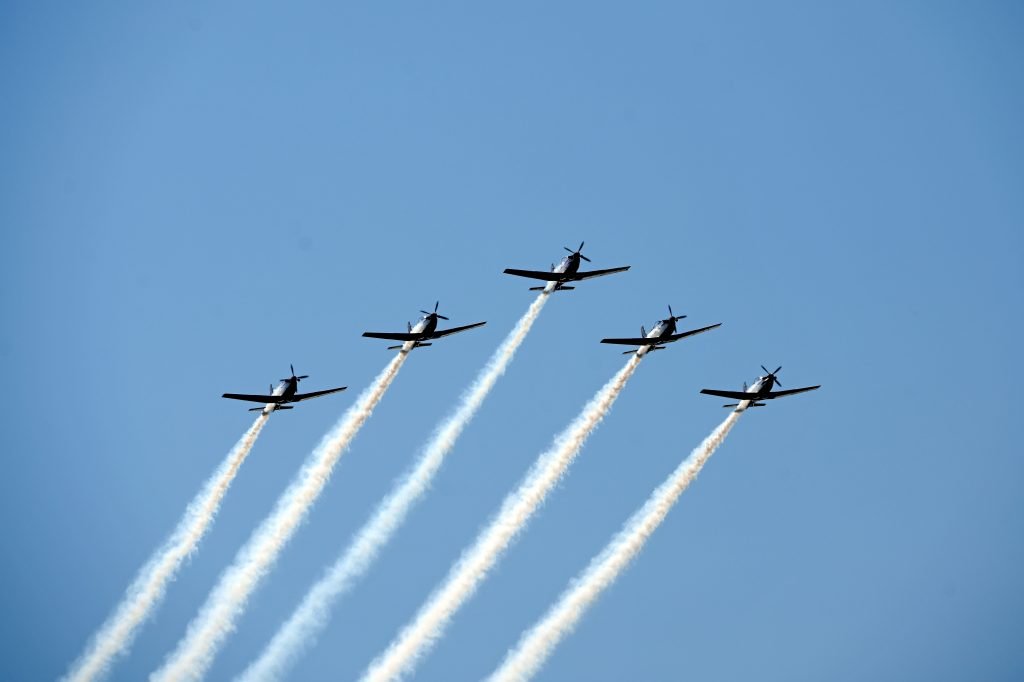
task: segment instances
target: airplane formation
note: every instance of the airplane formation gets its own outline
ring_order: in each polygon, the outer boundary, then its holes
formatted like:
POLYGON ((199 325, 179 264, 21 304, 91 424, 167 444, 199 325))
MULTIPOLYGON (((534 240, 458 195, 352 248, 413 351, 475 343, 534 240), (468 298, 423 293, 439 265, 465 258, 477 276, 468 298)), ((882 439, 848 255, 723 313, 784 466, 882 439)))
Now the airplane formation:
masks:
MULTIPOLYGON (((569 254, 547 271, 506 268, 504 274, 545 281, 544 286, 530 287, 531 291, 552 292, 574 290, 569 284, 592 278, 628 271, 630 266, 625 266, 580 272, 581 261, 592 262, 581 253, 585 242, 581 242, 576 250, 564 247, 569 254)), ((435 302, 433 311, 420 310, 423 315, 415 324, 407 322, 407 332, 363 332, 363 337, 403 342, 386 348, 406 353, 418 347, 430 347, 434 340, 486 325, 486 321, 441 330, 437 329, 439 320, 450 321, 447 317, 438 313, 439 302, 435 302)), ((623 352, 641 357, 650 352, 666 349, 667 344, 718 328, 721 323, 677 333, 677 321, 684 319, 685 315, 676 316, 668 305, 669 316, 658 321, 648 333, 642 324, 639 337, 603 338, 600 343, 634 346, 638 348, 623 352)), ((702 389, 701 394, 727 398, 737 401, 723 406, 735 408, 734 412, 743 412, 749 407, 765 406, 765 401, 819 389, 820 385, 777 391, 771 391, 774 386, 782 386, 777 377, 780 367, 771 373, 762 365, 765 374, 758 377, 749 387, 744 382, 742 391, 702 389)), ((290 404, 346 390, 346 386, 301 394, 297 392, 299 381, 309 376, 296 376, 292 367, 292 375, 280 381, 276 389, 272 384, 268 395, 224 393, 224 398, 261 403, 265 406, 250 409, 268 415, 274 411, 292 409, 290 404)))
MULTIPOLYGON (((324 488, 332 468, 379 401, 412 350, 431 346, 436 340, 486 325, 485 321, 439 329, 440 321, 449 321, 436 304, 414 323, 408 322, 404 332, 364 331, 363 337, 398 342, 386 348, 399 351, 315 449, 302 471, 318 473, 300 476, 285 491, 271 515, 260 526, 215 587, 174 652, 152 678, 160 680, 201 678, 255 589, 324 488)), ((477 582, 496 561, 565 472, 589 434, 610 407, 643 356, 679 341, 720 327, 721 323, 680 331, 677 323, 686 318, 668 306, 668 317, 656 321, 650 332, 641 324, 639 336, 602 338, 601 343, 631 347, 623 353, 633 355, 555 442, 555 449, 540 457, 521 487, 508 498, 516 500, 482 535, 469 563, 456 563, 454 588, 439 590, 443 603, 431 601, 425 607, 429 615, 435 608, 450 614, 422 630, 412 627, 409 641, 403 633, 386 651, 400 651, 395 660, 383 655, 386 666, 408 667, 415 656, 444 630, 446 620, 471 594, 477 582)), ((173 534, 145 565, 120 605, 102 626, 67 679, 84 682, 101 676, 127 647, 146 617, 161 601, 183 558, 190 555, 208 530, 228 488, 271 413, 294 408, 293 404, 347 390, 344 386, 299 393, 299 385, 309 375, 298 375, 290 364, 290 374, 265 394, 223 393, 224 398, 259 404, 249 410, 260 414, 198 494, 173 534)), ((579 281, 627 271, 630 266, 581 271, 581 263, 592 261, 582 254, 583 242, 547 271, 506 269, 504 273, 544 282, 530 290, 541 291, 453 413, 423 451, 420 461, 359 535, 353 547, 311 592, 319 609, 331 600, 321 595, 321 585, 327 593, 356 576, 401 522, 410 505, 426 490, 442 459, 509 361, 550 293, 573 290, 579 281)), ((677 496, 746 408, 763 406, 769 400, 818 389, 819 385, 778 391, 780 366, 771 372, 762 366, 765 373, 741 391, 703 389, 701 393, 733 400, 725 406, 734 410, 702 443, 676 470, 683 487, 660 485, 655 492, 668 491, 677 496)), ((643 525, 623 542, 637 552, 649 530, 643 525)), ((298 612, 300 630, 314 627, 315 617, 298 612)), ((280 665, 284 654, 269 646, 270 665, 280 665)), ((667 497, 653 507, 665 511, 672 501, 667 497)), ((587 588, 595 599, 593 580, 587 588)), ((291 619, 280 632, 288 633, 291 619)))

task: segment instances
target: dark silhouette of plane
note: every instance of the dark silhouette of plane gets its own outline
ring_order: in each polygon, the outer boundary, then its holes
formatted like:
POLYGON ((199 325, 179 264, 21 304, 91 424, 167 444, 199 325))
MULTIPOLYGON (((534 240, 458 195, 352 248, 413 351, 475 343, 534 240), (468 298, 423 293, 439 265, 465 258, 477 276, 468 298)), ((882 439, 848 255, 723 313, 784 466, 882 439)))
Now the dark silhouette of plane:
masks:
POLYGON ((364 332, 361 336, 373 338, 402 341, 402 345, 388 346, 389 350, 399 349, 406 352, 418 347, 425 347, 433 345, 427 341, 436 339, 485 325, 486 321, 444 330, 437 330, 438 319, 448 320, 448 318, 437 313, 439 302, 435 302, 434 312, 420 310, 424 315, 415 325, 407 323, 408 333, 364 332))
POLYGON ((640 357, 651 351, 664 349, 666 344, 675 342, 684 338, 708 331, 722 325, 720 323, 676 334, 676 322, 686 317, 685 315, 675 316, 669 304, 668 309, 671 315, 667 318, 658 321, 651 331, 647 332, 642 324, 640 337, 628 338, 602 338, 601 343, 624 345, 639 345, 638 349, 624 352, 623 354, 635 353, 640 357))
POLYGON ((221 396, 225 398, 244 401, 265 403, 265 407, 252 408, 248 411, 257 411, 262 410, 263 414, 267 415, 276 410, 285 410, 294 408, 284 404, 298 402, 346 390, 346 386, 303 394, 297 393, 298 384, 302 379, 306 379, 309 375, 295 376, 294 369, 290 364, 292 376, 282 379, 276 388, 271 384, 269 395, 242 394, 226 393, 221 396))
POLYGON ((625 266, 608 269, 580 272, 579 269, 581 260, 592 262, 580 253, 585 242, 581 242, 580 247, 574 251, 567 247, 563 248, 571 254, 562 258, 558 265, 552 265, 549 272, 506 268, 503 273, 529 278, 543 280, 549 282, 545 286, 531 287, 531 291, 542 291, 546 293, 563 290, 574 290, 574 286, 566 286, 566 283, 627 271, 631 266, 625 266))
POLYGON ((774 385, 782 386, 776 375, 783 368, 779 366, 774 372, 769 372, 762 364, 761 368, 767 373, 758 377, 754 384, 749 387, 744 383, 743 391, 729 391, 710 389, 701 389, 702 394, 727 398, 740 401, 736 403, 726 404, 722 407, 735 407, 737 412, 741 412, 750 407, 764 406, 764 401, 819 389, 821 385, 778 391, 771 390, 774 385))

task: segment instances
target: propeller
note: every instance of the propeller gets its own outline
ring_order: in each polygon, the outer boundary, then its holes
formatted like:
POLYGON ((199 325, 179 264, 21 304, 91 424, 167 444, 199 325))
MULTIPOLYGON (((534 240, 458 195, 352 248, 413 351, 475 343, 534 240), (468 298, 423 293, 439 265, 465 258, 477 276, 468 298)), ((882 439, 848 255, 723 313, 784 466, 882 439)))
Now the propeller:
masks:
POLYGON ((293 365, 290 364, 290 368, 292 375, 290 378, 285 378, 280 381, 287 381, 290 379, 297 381, 304 379, 309 378, 309 375, 296 376, 295 374, 293 365))
POLYGON ((688 316, 685 315, 675 316, 672 310, 671 305, 668 305, 668 309, 670 313, 670 317, 667 321, 671 320, 672 321, 677 321, 683 319, 688 316))
POLYGON ((581 242, 581 243, 578 249, 574 251, 566 247, 562 247, 567 251, 577 256, 583 260, 591 263, 591 260, 585 256, 583 256, 581 252, 585 242, 581 242))
POLYGON ((782 368, 780 365, 774 372, 770 372, 761 364, 761 368, 766 372, 768 376, 772 377, 774 383, 780 387, 782 386, 776 375, 782 368))
POLYGON ((422 310, 420 312, 428 316, 430 316, 445 320, 450 320, 446 317, 437 313, 437 310, 439 305, 439 301, 435 303, 435 307, 433 312, 422 310))

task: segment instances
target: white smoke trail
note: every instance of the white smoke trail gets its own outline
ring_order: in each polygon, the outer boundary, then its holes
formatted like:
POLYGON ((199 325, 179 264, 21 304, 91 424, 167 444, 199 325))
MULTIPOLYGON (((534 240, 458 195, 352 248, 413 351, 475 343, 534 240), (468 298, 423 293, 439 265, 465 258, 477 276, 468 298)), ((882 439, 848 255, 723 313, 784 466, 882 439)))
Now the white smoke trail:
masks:
POLYGON ((236 620, 242 613, 252 592, 267 573, 325 486, 338 459, 370 415, 399 371, 409 353, 403 349, 363 392, 311 454, 296 478, 279 499, 272 513, 260 525, 237 555, 233 563, 223 574, 198 614, 190 624, 185 635, 163 666, 150 677, 154 680, 198 680, 205 674, 219 648, 234 629, 236 620))
POLYGON ((243 462, 251 450, 267 419, 267 415, 260 414, 189 505, 173 533, 153 555, 141 570, 116 609, 94 636, 85 652, 75 663, 65 679, 69 682, 82 682, 101 678, 107 674, 115 658, 130 646, 140 626, 163 599, 168 585, 184 561, 196 548, 215 518, 221 502, 243 462))
POLYGON ((426 491, 445 458, 498 379, 505 371, 542 309, 549 295, 542 292, 518 322, 462 397, 459 406, 436 430, 414 467, 404 476, 401 482, 378 506, 374 514, 358 533, 346 550, 307 594, 297 609, 275 635, 261 655, 241 676, 241 680, 256 681, 281 679, 300 654, 314 643, 317 636, 327 624, 334 601, 351 587, 354 581, 366 572, 381 550, 404 520, 409 510, 426 491))
POLYGON ((641 358, 634 355, 618 373, 589 401, 580 414, 556 439, 554 445, 538 458, 516 491, 507 496, 499 512, 452 568, 442 586, 436 590, 411 623, 407 625, 382 654, 372 662, 362 678, 366 682, 398 679, 411 670, 422 656, 441 636, 448 622, 464 602, 471 596, 511 542, 526 525, 534 513, 566 472, 589 435, 607 413, 638 365, 641 358))
POLYGON ((734 411, 682 462, 668 479, 659 486, 599 555, 593 559, 585 571, 573 581, 546 615, 528 631, 524 633, 515 649, 510 650, 501 666, 490 678, 491 682, 507 682, 528 680, 538 671, 563 637, 570 633, 587 609, 618 576, 641 550, 648 539, 664 519, 679 497, 696 477, 706 461, 723 441, 741 414, 734 411))

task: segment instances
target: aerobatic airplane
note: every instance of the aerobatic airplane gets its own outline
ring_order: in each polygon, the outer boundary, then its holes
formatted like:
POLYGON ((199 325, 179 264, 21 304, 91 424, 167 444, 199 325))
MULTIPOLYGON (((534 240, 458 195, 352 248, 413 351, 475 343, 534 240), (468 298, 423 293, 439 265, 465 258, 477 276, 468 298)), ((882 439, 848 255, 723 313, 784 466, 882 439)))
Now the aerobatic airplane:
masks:
POLYGON ((640 337, 630 338, 602 338, 601 343, 625 345, 639 345, 638 349, 624 352, 623 354, 636 353, 640 358, 650 351, 664 349, 664 344, 670 343, 719 327, 721 323, 676 334, 676 322, 686 317, 685 315, 675 316, 669 304, 670 317, 657 322, 650 332, 646 331, 642 324, 640 337))
POLYGON ((536 287, 530 287, 531 291, 543 291, 547 293, 562 290, 574 290, 574 286, 566 286, 566 283, 627 271, 631 266, 626 266, 607 269, 579 272, 580 260, 591 262, 589 258, 582 256, 581 251, 585 242, 581 242, 580 247, 574 251, 566 247, 562 247, 571 254, 566 256, 556 265, 552 265, 549 272, 505 268, 504 273, 518 276, 548 281, 547 285, 536 287))
POLYGON ((779 366, 774 372, 769 372, 762 364, 761 368, 767 373, 760 377, 748 388, 745 382, 743 391, 730 391, 710 389, 700 390, 704 394, 738 400, 738 403, 726 404, 722 407, 736 407, 735 412, 741 412, 750 407, 765 406, 763 401, 787 396, 818 389, 821 385, 778 391, 771 390, 774 385, 782 386, 776 375, 783 368, 779 366))
POLYGON ((402 345, 389 346, 388 350, 401 349, 404 353, 417 347, 427 347, 433 344, 425 342, 478 327, 483 326, 487 322, 480 322, 444 330, 437 330, 438 319, 448 320, 448 318, 437 313, 439 302, 437 302, 433 312, 421 310, 424 315, 415 325, 407 323, 408 333, 365 332, 361 335, 366 337, 402 341, 402 345))
POLYGON ((309 375, 295 376, 294 369, 290 364, 292 374, 291 377, 282 379, 276 388, 271 383, 269 395, 241 394, 226 393, 221 396, 230 399, 265 403, 264 407, 252 408, 248 411, 257 411, 262 410, 263 414, 267 415, 276 410, 294 409, 284 403, 294 403, 346 390, 347 387, 339 387, 325 390, 302 394, 297 393, 298 384, 302 379, 306 379, 309 375))

